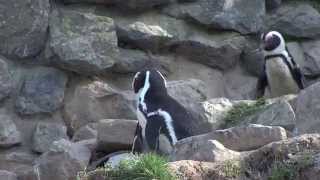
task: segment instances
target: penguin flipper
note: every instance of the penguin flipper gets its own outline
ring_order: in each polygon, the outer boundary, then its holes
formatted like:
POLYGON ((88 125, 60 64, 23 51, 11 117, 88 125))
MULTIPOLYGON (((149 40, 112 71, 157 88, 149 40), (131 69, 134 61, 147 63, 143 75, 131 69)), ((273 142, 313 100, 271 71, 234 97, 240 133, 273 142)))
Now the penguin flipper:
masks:
POLYGON ((138 122, 136 129, 133 141, 132 150, 133 153, 142 153, 143 151, 142 133, 142 130, 138 122))
POLYGON ((256 88, 256 99, 258 99, 262 97, 263 97, 264 93, 265 93, 265 89, 268 84, 267 75, 266 77, 265 70, 262 75, 259 77, 256 88))
POLYGON ((300 89, 304 89, 304 82, 303 84, 304 77, 302 73, 300 68, 298 67, 300 66, 295 66, 293 70, 293 77, 298 85, 300 89))
POLYGON ((160 131, 163 129, 165 129, 165 124, 164 120, 161 116, 155 115, 153 116, 148 117, 148 120, 146 125, 145 134, 147 143, 150 149, 151 150, 156 152, 159 145, 159 139, 160 131))

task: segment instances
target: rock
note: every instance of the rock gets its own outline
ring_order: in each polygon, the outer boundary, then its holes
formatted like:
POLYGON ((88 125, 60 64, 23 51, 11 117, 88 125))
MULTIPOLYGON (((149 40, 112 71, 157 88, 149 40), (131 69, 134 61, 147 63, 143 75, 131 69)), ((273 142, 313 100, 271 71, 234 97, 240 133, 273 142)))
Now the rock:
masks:
POLYGON ((169 95, 176 99, 178 102, 187 105, 191 102, 201 102, 207 99, 208 95, 207 88, 203 81, 196 79, 190 79, 186 80, 174 81, 169 81, 167 84, 167 88, 169 95))
POLYGON ((193 3, 179 4, 175 5, 165 12, 171 15, 180 18, 191 19, 201 24, 211 28, 222 30, 234 30, 239 32, 245 34, 255 33, 262 29, 263 22, 263 18, 265 14, 265 2, 260 0, 248 1, 242 0, 231 3, 227 0, 219 1, 199 0, 193 3))
POLYGON ((227 180, 231 179, 238 180, 246 180, 244 179, 238 179, 235 177, 229 177, 229 176, 226 169, 226 165, 223 164, 225 163, 220 163, 204 162, 200 161, 184 160, 180 160, 182 161, 171 162, 168 164, 170 169, 178 175, 178 177, 181 177, 181 179, 196 180, 213 180, 211 179, 220 180, 227 180))
POLYGON ((21 114, 28 115, 39 113, 52 113, 61 107, 63 102, 64 96, 64 92, 67 81, 67 77, 66 74, 56 69, 50 68, 41 67, 35 69, 29 74, 25 78, 21 89, 16 101, 16 108, 17 112, 21 114))
POLYGON ((271 143, 256 150, 252 151, 245 155, 243 155, 243 159, 246 164, 247 162, 247 168, 249 169, 254 167, 255 171, 262 172, 266 170, 266 168, 270 167, 277 157, 279 160, 283 159, 287 159, 291 156, 300 154, 305 155, 306 158, 314 153, 319 152, 320 148, 320 134, 306 134, 304 135, 298 136, 287 140, 275 142, 271 143))
POLYGON ((266 0, 266 9, 269 10, 273 10, 279 8, 282 2, 282 0, 266 0))
POLYGON ((202 108, 199 108, 199 114, 203 114, 205 116, 201 116, 204 118, 209 122, 212 129, 213 130, 215 130, 221 127, 224 123, 224 119, 226 116, 229 110, 233 107, 233 103, 228 99, 224 98, 217 98, 215 99, 211 99, 207 101, 201 102, 200 104, 202 108))
MULTIPOLYGON (((14 83, 9 71, 8 65, 0 56, 0 100, 4 99, 4 98, 8 97, 13 89, 14 83)), ((0 36, 1 38, 1 34, 0 36)))
POLYGON ((96 139, 97 137, 97 128, 98 124, 96 123, 90 123, 86 125, 81 127, 80 129, 75 132, 72 138, 72 141, 75 142, 85 140, 92 139, 96 139))
POLYGON ((97 122, 102 119, 119 119, 123 118, 128 119, 135 119, 136 117, 134 104, 135 104, 133 95, 128 95, 124 92, 114 89, 104 82, 99 81, 88 82, 77 84, 73 92, 68 93, 65 102, 64 110, 65 120, 69 130, 73 133, 81 127, 91 123, 97 122))
POLYGON ((314 67, 310 66, 312 64, 308 64, 306 61, 305 55, 304 54, 304 50, 302 48, 301 44, 297 42, 288 42, 287 45, 287 47, 290 53, 293 57, 295 61, 299 66, 303 74, 308 73, 312 73, 311 69, 314 69, 314 67))
POLYGON ((299 134, 310 133, 320 133, 320 108, 319 103, 320 83, 315 83, 317 84, 312 85, 300 92, 297 99, 296 104, 296 113, 297 129, 299 134))
POLYGON ((314 38, 320 36, 320 24, 319 20, 320 16, 319 12, 310 5, 302 3, 294 4, 296 3, 291 3, 282 6, 271 14, 267 16, 266 25, 269 30, 275 30, 280 32, 285 35, 301 38, 314 38))
POLYGON ((130 46, 137 47, 135 48, 145 49, 153 51, 158 51, 162 48, 166 46, 173 37, 173 35, 169 34, 166 30, 162 29, 162 27, 154 25, 148 25, 142 22, 137 22, 124 26, 118 26, 117 29, 117 34, 118 38, 121 43, 130 44, 130 46))
POLYGON ((63 0, 63 2, 68 3, 91 3, 100 4, 115 5, 122 9, 126 10, 141 11, 153 8, 153 7, 158 6, 169 4, 172 1, 168 0, 110 0, 106 1, 96 0, 63 0))
POLYGON ((309 41, 302 43, 302 48, 304 53, 305 59, 301 66, 303 71, 310 75, 317 75, 319 78, 320 74, 320 54, 318 51, 318 50, 320 47, 320 40, 315 40, 317 41, 309 41))
POLYGON ((135 133, 137 124, 137 121, 129 120, 113 119, 109 119, 107 120, 103 120, 99 121, 98 126, 98 150, 100 151, 109 152, 113 152, 115 151, 131 149, 131 147, 135 133))
MULTIPOLYGON (((186 141, 189 145, 199 142, 203 142, 211 140, 216 140, 222 143, 226 148, 237 151, 246 151, 253 150, 275 141, 285 140, 287 137, 285 129, 275 126, 275 127, 259 125, 255 124, 251 124, 247 126, 242 126, 221 130, 216 130, 206 134, 191 137, 184 140, 181 140, 181 144, 186 144, 186 141)), ((177 149, 181 152, 179 147, 179 145, 177 149)))
POLYGON ((89 13, 84 13, 67 10, 54 10, 50 17, 50 46, 54 54, 58 57, 53 63, 63 68, 80 73, 84 73, 86 74, 103 72, 114 65, 117 56, 119 52, 117 45, 117 39, 114 22, 111 18, 99 16, 89 13))
POLYGON ((205 64, 214 68, 217 68, 222 70, 226 70, 236 66, 236 64, 240 59, 241 54, 243 50, 243 45, 245 41, 243 37, 230 34, 225 36, 224 38, 212 36, 205 37, 199 36, 195 36, 185 40, 183 39, 172 43, 172 47, 174 52, 188 58, 188 59, 205 64))
POLYGON ((12 146, 17 145, 21 143, 21 135, 15 124, 9 115, 1 114, 0 117, 0 147, 3 148, 8 148, 12 146))
POLYGON ((0 22, 0 39, 2 43, 0 45, 0 50, 1 54, 12 57, 22 58, 26 58, 33 57, 40 53, 45 44, 47 32, 48 24, 48 20, 50 8, 49 0, 39 0, 25 1, 15 0, 11 1, 1 0, 0 15, 1 13, 0 22), (21 11, 22 8, 25 11, 21 11))
POLYGON ((65 140, 61 140, 55 142, 51 147, 49 151, 40 156, 40 158, 36 160, 34 167, 35 170, 38 174, 38 179, 55 180, 72 180, 76 179, 77 173, 85 169, 89 162, 90 158, 90 150, 85 146, 74 143, 65 140))
POLYGON ((25 152, 21 151, 22 152, 11 152, 8 154, 7 154, 5 159, 6 161, 15 162, 22 164, 32 164, 35 159, 38 156, 34 154, 29 152, 25 152))
POLYGON ((55 141, 62 139, 68 139, 67 133, 67 129, 64 125, 60 124, 52 123, 39 122, 37 125, 33 135, 33 143, 32 147, 33 151, 40 153, 43 153, 49 150, 51 144, 55 141))
POLYGON ((255 98, 257 81, 257 77, 252 76, 241 67, 240 66, 236 66, 236 67, 230 70, 224 74, 224 81, 225 97, 227 97, 233 100, 253 99, 255 98))
POLYGON ((243 62, 244 66, 246 70, 247 71, 251 74, 257 77, 259 77, 262 73, 263 72, 264 60, 263 52, 258 49, 253 49, 255 50, 245 51, 244 52, 241 59, 243 62))
POLYGON ((135 156, 133 154, 127 153, 123 153, 121 154, 120 154, 113 156, 108 159, 107 164, 109 164, 112 168, 113 166, 113 168, 118 166, 121 161, 125 160, 129 160, 134 158, 135 156))
POLYGON ((270 126, 279 126, 283 127, 288 130, 291 131, 295 128, 296 122, 295 114, 294 111, 291 106, 288 102, 284 101, 285 102, 277 102, 267 106, 253 115, 245 118, 242 120, 241 124, 253 123, 265 125, 270 126))
POLYGON ((176 144, 174 150, 171 155, 170 158, 171 161, 188 160, 192 160, 209 162, 213 162, 224 161, 234 159, 238 159, 240 154, 239 152, 233 151, 224 147, 219 141, 213 140, 206 140, 208 139, 203 140, 199 139, 196 141, 191 137, 192 138, 187 138, 180 141, 176 144))
POLYGON ((120 51, 118 59, 113 68, 112 68, 114 72, 119 73, 135 73, 141 70, 147 63, 149 59, 149 57, 143 52, 138 50, 124 49, 120 49, 120 51))
POLYGON ((15 173, 4 170, 0 170, 0 179, 3 180, 18 180, 18 178, 16 174, 15 173))

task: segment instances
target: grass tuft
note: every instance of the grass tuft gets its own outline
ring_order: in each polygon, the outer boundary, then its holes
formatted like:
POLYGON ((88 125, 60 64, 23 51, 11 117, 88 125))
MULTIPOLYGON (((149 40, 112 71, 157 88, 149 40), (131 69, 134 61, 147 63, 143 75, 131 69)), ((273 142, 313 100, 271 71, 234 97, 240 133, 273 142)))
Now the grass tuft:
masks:
POLYGON ((235 105, 228 111, 226 116, 224 119, 224 123, 222 126, 222 128, 228 128, 239 124, 243 118, 250 116, 262 109, 266 106, 266 101, 264 98, 260 98, 262 99, 259 99, 254 103, 253 104, 241 103, 235 105))
POLYGON ((232 178, 240 177, 242 174, 243 173, 242 170, 241 166, 240 161, 232 160, 227 160, 229 161, 225 161, 222 167, 222 171, 225 177, 232 178))
MULTIPOLYGON (((95 171, 103 171, 104 176, 106 180, 176 180, 176 178, 171 172, 168 167, 167 163, 167 159, 158 155, 154 154, 143 154, 129 160, 125 160, 121 161, 117 167, 112 168, 110 165, 106 164, 104 168, 95 171)), ((94 172, 89 173, 81 173, 84 174, 94 174, 94 172)), ((81 177, 78 179, 88 179, 85 177, 81 177)))

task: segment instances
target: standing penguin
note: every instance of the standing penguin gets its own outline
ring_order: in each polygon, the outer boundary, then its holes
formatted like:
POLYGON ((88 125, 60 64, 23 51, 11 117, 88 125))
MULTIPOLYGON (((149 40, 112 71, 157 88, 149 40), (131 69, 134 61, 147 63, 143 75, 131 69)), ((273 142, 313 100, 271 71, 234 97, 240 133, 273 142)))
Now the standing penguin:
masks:
POLYGON ((166 82, 162 74, 158 70, 153 69, 138 72, 135 76, 132 84, 134 92, 136 96, 138 125, 136 133, 133 151, 139 152, 152 151, 162 154, 170 153, 170 149, 179 140, 191 136, 188 130, 188 120, 193 117, 185 108, 169 95, 166 88, 166 82))
POLYGON ((280 33, 276 31, 271 31, 261 36, 262 43, 264 56, 264 70, 261 76, 258 81, 257 88, 257 98, 263 97, 267 85, 269 88, 271 97, 277 97, 288 94, 295 94, 305 87, 303 87, 302 75, 298 65, 294 60, 286 47, 284 39, 280 33))

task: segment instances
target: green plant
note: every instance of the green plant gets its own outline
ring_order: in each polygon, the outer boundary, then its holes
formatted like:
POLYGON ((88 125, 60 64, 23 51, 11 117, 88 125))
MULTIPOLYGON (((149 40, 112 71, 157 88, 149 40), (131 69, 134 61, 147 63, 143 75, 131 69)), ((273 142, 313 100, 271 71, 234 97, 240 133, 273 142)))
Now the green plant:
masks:
POLYGON ((260 98, 262 99, 259 99, 255 102, 252 104, 244 103, 240 103, 235 105, 228 111, 226 116, 224 119, 224 123, 222 126, 222 128, 226 128, 231 127, 238 124, 243 118, 248 116, 252 115, 266 106, 266 101, 264 98, 260 98))
POLYGON ((296 178, 301 170, 310 166, 313 165, 312 153, 307 152, 303 152, 294 156, 292 159, 284 160, 275 160, 271 168, 271 174, 268 178, 268 180, 292 180, 296 178))
MULTIPOLYGON (((121 161, 119 165, 113 168, 110 165, 106 164, 104 168, 96 170, 97 171, 103 172, 105 178, 109 180, 175 180, 176 178, 170 171, 167 164, 167 160, 163 157, 159 156, 155 154, 143 154, 129 160, 125 160, 121 161)), ((86 174, 91 174, 95 172, 86 173, 86 174)))
POLYGON ((225 162, 222 167, 222 171, 225 176, 231 178, 233 178, 241 176, 242 172, 241 165, 240 166, 240 161, 234 160, 229 160, 225 162))

